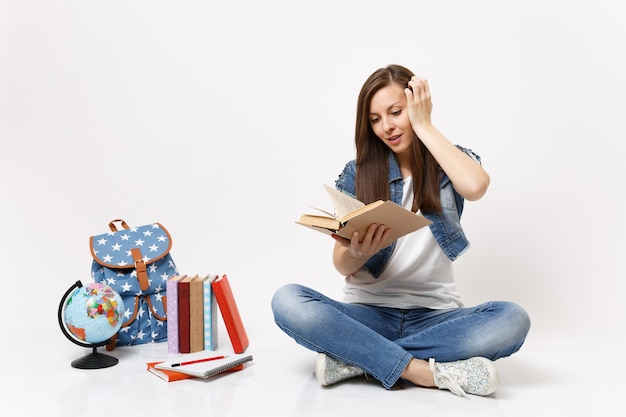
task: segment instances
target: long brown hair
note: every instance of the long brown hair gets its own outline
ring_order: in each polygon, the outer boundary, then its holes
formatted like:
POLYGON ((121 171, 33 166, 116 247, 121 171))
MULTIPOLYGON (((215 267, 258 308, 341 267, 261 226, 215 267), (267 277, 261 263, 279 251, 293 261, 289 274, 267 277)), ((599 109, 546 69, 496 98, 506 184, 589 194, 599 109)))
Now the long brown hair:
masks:
MULTIPOLYGON (((355 184, 357 198, 367 204, 380 199, 385 200, 390 199, 388 173, 388 159, 390 150, 376 135, 371 126, 369 117, 371 98, 377 92, 392 83, 396 83, 403 88, 407 87, 409 81, 414 74, 406 68, 398 65, 391 65, 375 71, 364 83, 358 97, 355 133, 356 159, 357 168, 355 184)), ((439 164, 413 132, 411 167, 413 182, 414 199, 411 210, 415 212, 420 208, 422 212, 441 212, 441 207, 439 197, 439 164)))

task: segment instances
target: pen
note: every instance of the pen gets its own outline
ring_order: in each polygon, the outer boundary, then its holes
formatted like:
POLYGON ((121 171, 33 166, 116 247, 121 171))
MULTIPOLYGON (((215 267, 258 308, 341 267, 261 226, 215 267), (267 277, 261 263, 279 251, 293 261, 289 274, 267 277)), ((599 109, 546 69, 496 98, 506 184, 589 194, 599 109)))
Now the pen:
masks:
POLYGON ((173 365, 170 366, 175 367, 199 363, 215 360, 226 358, 228 356, 216 356, 218 357, 213 357, 200 359, 189 361, 177 363, 171 364, 173 365))

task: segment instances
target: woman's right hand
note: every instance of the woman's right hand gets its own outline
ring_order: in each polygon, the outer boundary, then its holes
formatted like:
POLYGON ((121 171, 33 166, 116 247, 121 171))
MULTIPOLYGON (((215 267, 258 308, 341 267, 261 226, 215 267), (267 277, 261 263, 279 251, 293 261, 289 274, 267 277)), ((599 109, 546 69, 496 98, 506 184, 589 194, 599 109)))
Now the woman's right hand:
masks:
POLYGON ((333 261, 336 269, 343 275, 349 275, 359 270, 365 263, 368 259, 382 249, 384 242, 388 235, 391 229, 385 227, 385 225, 371 224, 366 231, 362 239, 361 238, 358 231, 353 232, 350 240, 337 235, 331 235, 336 242, 333 254, 333 261))

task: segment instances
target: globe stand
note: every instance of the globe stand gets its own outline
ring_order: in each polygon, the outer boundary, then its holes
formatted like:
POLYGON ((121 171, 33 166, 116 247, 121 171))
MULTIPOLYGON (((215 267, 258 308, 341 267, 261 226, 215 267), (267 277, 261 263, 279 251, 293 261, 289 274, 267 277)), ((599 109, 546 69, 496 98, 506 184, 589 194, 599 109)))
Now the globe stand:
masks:
POLYGON ((86 355, 71 362, 71 366, 75 368, 84 369, 99 369, 109 367, 116 365, 120 361, 116 358, 102 353, 97 352, 97 347, 93 345, 93 349, 92 353, 86 355))
POLYGON ((97 344, 85 343, 75 339, 67 330, 63 322, 62 316, 63 306, 67 297, 76 288, 82 287, 82 282, 77 280, 74 285, 67 290, 60 303, 58 311, 58 321, 63 333, 69 340, 78 345, 84 347, 92 348, 92 352, 71 362, 72 367, 80 369, 100 369, 110 367, 115 365, 120 361, 116 358, 96 351, 98 346, 103 346, 110 342, 110 339, 97 344))

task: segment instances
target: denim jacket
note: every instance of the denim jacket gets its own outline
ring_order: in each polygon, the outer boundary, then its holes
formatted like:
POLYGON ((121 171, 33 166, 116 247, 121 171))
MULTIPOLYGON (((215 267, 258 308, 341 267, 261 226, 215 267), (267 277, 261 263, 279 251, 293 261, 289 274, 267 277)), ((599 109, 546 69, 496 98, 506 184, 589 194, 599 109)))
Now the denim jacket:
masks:
MULTIPOLYGON (((440 246, 449 259, 453 261, 469 248, 469 242, 461 226, 460 221, 465 199, 454 190, 452 183, 443 171, 440 183, 440 198, 442 209, 442 213, 422 214, 432 222, 429 227, 440 246)), ((388 176, 390 189, 390 200, 402 206, 403 188, 403 183, 400 169, 394 154, 390 151, 389 158, 389 172, 388 176)), ((343 171, 339 176, 335 184, 337 189, 356 198, 355 182, 356 170, 356 160, 352 160, 346 164, 343 171)), ((370 272, 374 278, 378 278, 386 266, 395 247, 395 242, 368 259, 363 268, 370 272)), ((457 145, 456 146, 478 162, 481 158, 470 150, 457 145)))

